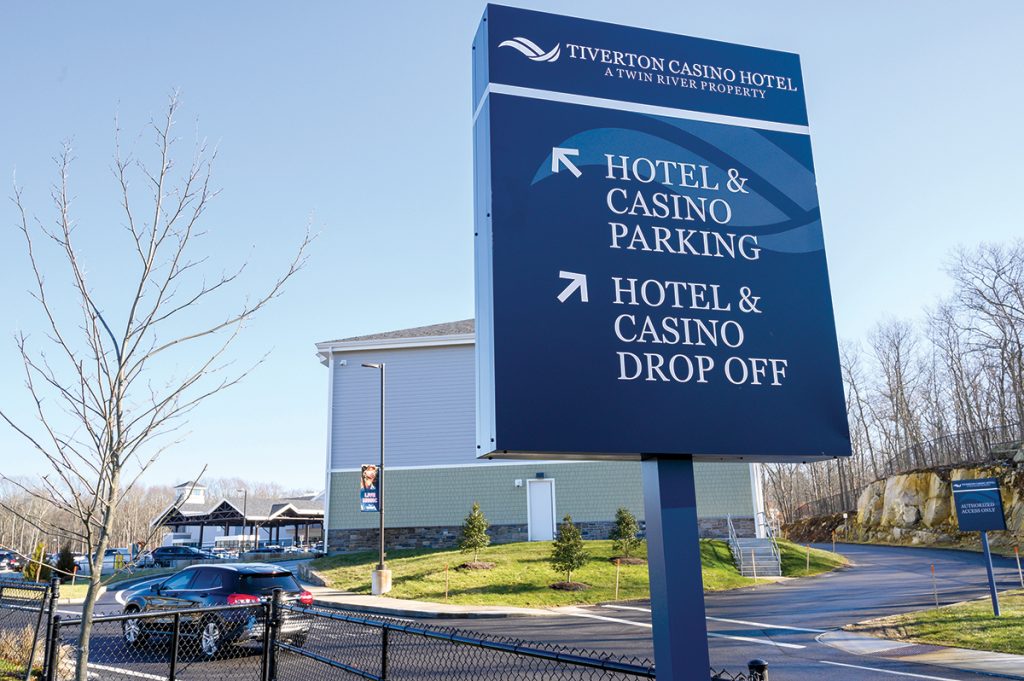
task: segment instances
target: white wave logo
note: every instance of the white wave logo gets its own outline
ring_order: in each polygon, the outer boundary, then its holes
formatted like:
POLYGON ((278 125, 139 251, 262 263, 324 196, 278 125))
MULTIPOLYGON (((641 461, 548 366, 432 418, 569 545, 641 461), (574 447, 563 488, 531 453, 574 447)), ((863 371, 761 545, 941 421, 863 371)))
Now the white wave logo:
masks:
POLYGON ((558 44, 551 50, 547 52, 543 51, 535 42, 523 37, 517 37, 512 39, 501 42, 498 47, 510 47, 518 51, 533 61, 544 62, 553 62, 557 61, 560 55, 560 44, 558 44))

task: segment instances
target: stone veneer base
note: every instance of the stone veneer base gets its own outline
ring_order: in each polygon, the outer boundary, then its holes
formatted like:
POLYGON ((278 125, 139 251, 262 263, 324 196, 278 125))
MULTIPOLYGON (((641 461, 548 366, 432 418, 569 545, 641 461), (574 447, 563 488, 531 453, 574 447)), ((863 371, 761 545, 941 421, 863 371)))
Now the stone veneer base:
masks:
MULTIPOLYGON (((390 549, 453 548, 457 546, 462 526, 438 526, 434 527, 411 527, 385 528, 386 547, 390 549)), ((361 528, 357 529, 330 529, 328 537, 328 551, 345 553, 376 550, 379 545, 378 528, 361 528)), ((524 524, 504 525, 492 525, 488 530, 492 543, 498 544, 528 541, 528 527, 524 524)), ((607 539, 614 526, 613 521, 585 521, 576 523, 584 539, 607 539)), ((700 537, 711 538, 726 538, 728 534, 727 518, 698 518, 700 537)), ((733 518, 733 523, 740 536, 754 536, 754 519, 750 517, 733 518)), ((641 534, 645 529, 644 521, 640 521, 641 534)))

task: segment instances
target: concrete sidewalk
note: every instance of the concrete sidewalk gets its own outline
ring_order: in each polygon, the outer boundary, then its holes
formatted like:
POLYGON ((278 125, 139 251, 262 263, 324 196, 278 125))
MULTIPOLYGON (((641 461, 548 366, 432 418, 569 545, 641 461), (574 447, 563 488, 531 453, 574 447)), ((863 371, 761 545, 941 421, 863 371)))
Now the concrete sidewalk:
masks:
POLYGON ((1024 679, 1024 655, 1017 655, 886 640, 866 635, 841 630, 826 633, 816 637, 819 642, 856 655, 867 655, 900 660, 1013 679, 1024 679))
POLYGON ((471 606, 436 603, 350 593, 324 587, 305 585, 313 595, 315 604, 321 606, 332 607, 374 614, 402 617, 435 618, 495 618, 541 616, 549 616, 556 613, 550 610, 504 606, 495 606, 475 605, 471 606))

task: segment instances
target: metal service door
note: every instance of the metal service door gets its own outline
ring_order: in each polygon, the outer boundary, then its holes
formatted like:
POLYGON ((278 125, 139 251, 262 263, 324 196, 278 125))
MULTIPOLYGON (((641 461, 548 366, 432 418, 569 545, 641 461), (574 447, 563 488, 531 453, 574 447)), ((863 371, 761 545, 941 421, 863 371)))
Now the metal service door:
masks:
POLYGON ((555 516, 554 509, 554 480, 529 480, 527 484, 529 516, 529 541, 551 541, 554 537, 555 516))

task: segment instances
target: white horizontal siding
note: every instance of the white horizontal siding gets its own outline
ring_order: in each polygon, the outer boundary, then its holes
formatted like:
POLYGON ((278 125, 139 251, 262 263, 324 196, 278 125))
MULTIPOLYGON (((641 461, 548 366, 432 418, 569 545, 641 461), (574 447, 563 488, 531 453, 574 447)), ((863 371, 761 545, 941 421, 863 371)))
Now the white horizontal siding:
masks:
POLYGON ((335 354, 331 467, 350 469, 366 463, 375 463, 379 457, 379 371, 360 366, 365 362, 385 362, 387 378, 386 409, 386 462, 388 466, 443 465, 473 463, 475 459, 475 384, 473 345, 466 345, 349 352, 335 354))

